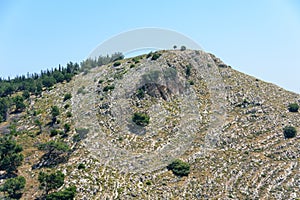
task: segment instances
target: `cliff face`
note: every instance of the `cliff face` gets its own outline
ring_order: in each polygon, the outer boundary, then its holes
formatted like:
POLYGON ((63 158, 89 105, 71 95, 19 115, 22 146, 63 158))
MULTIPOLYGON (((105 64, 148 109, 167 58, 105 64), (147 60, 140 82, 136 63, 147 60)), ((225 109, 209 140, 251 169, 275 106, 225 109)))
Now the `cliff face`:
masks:
MULTIPOLYGON (((31 109, 41 110, 40 118, 45 122, 51 105, 58 105, 62 110, 65 104, 62 100, 64 93, 71 93, 70 110, 72 117, 66 118, 64 111, 60 117, 61 121, 71 124, 71 132, 64 140, 69 143, 73 150, 67 161, 56 166, 66 174, 65 186, 77 185, 77 199, 215 199, 288 199, 299 198, 299 149, 299 136, 289 139, 284 139, 283 128, 289 126, 300 127, 299 113, 288 112, 288 104, 300 101, 299 95, 236 71, 211 54, 201 51, 164 51, 129 59, 96 68, 86 73, 77 75, 70 83, 56 85, 53 90, 43 93, 43 97, 31 103, 31 109), (190 164, 190 174, 179 178, 166 168, 174 159, 180 159, 190 164), (142 114, 150 119, 139 123, 133 121, 134 114, 142 114), (78 169, 78 163, 84 164, 86 169, 78 169)), ((41 153, 29 145, 50 139, 46 132, 38 136, 30 138, 30 143, 25 146, 25 155, 28 161, 19 169, 20 173, 29 179, 24 199, 39 194, 34 192, 38 186, 34 177, 44 168, 31 169, 31 165, 40 159, 41 153)), ((27 117, 19 126, 33 131, 37 129, 27 117)), ((51 140, 54 140, 61 136, 54 136, 51 140)))

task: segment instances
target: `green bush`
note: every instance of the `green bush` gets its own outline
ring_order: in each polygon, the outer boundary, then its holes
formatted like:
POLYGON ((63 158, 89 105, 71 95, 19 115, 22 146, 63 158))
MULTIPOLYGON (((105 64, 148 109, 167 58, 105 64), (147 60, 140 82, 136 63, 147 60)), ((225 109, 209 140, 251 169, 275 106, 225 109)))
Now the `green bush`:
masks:
POLYGON ((80 163, 77 168, 80 170, 81 169, 85 169, 85 165, 82 163, 80 163))
POLYGON ((69 132, 71 129, 71 125, 67 123, 65 124, 64 125, 64 129, 65 133, 69 132))
POLYGON ((29 99, 30 95, 30 92, 28 90, 24 90, 22 94, 22 95, 25 99, 29 99))
POLYGON ((64 101, 66 101, 72 98, 72 95, 69 93, 68 93, 64 95, 64 101))
POLYGON ((72 140, 74 141, 72 142, 80 142, 81 138, 79 134, 76 134, 74 135, 72 140))
POLYGON ((155 52, 152 57, 151 60, 156 60, 162 55, 159 53, 155 52))
POLYGON ((148 180, 144 183, 147 183, 145 184, 149 186, 152 185, 152 182, 149 180, 148 180))
POLYGON ((7 179, 4 184, 0 187, 0 191, 7 193, 10 198, 13 199, 18 199, 20 198, 22 193, 21 193, 24 188, 26 183, 26 179, 22 176, 17 176, 19 177, 7 179))
POLYGON ((283 130, 285 138, 292 138, 296 136, 297 132, 296 128, 292 126, 286 126, 286 128, 285 126, 283 130))
POLYGON ((72 113, 71 112, 67 112, 67 116, 68 118, 72 117, 72 113))
POLYGON ((187 50, 186 49, 186 47, 185 46, 181 46, 180 50, 183 51, 187 50))
POLYGON ((144 88, 139 88, 141 89, 138 89, 136 94, 139 99, 141 99, 145 97, 145 93, 144 88))
POLYGON ((59 141, 52 141, 44 143, 38 145, 38 149, 43 151, 45 152, 45 156, 50 159, 56 159, 63 154, 69 152, 70 148, 67 143, 59 141))
POLYGON ((64 183, 64 181, 65 175, 60 171, 58 171, 50 174, 49 174, 42 172, 39 173, 38 180, 40 183, 40 189, 44 189, 47 195, 51 190, 60 188, 64 183))
POLYGON ((146 56, 147 59, 151 57, 152 56, 152 52, 153 51, 149 52, 146 56))
POLYGON ((17 96, 13 98, 13 101, 16 107, 16 111, 23 111, 26 107, 26 105, 24 103, 24 98, 21 96, 17 96))
POLYGON ((81 87, 77 90, 77 94, 86 94, 85 87, 83 86, 81 87))
POLYGON ((46 200, 73 200, 76 194, 76 187, 74 186, 70 186, 72 187, 69 187, 63 190, 58 192, 54 192, 50 194, 49 193, 46 197, 46 200))
POLYGON ((116 62, 112 65, 115 67, 122 65, 121 64, 121 62, 116 62))
POLYGON ((178 159, 177 159, 172 162, 172 163, 167 166, 167 169, 172 171, 176 176, 188 176, 188 175, 190 172, 190 167, 189 163, 184 162, 178 159))
POLYGON ((113 85, 107 85, 109 86, 105 86, 103 89, 104 92, 107 92, 111 90, 114 90, 115 86, 113 85))
POLYGON ((133 118, 132 116, 132 121, 136 123, 137 125, 142 126, 147 126, 149 124, 150 118, 147 114, 143 113, 134 113, 133 118))
POLYGON ((191 74, 191 70, 192 66, 190 64, 186 66, 186 75, 188 78, 191 74))
POLYGON ((291 112, 298 112, 299 108, 299 105, 296 103, 291 103, 290 105, 289 103, 288 110, 291 112))
POLYGON ((20 152, 23 150, 22 146, 18 145, 15 140, 8 136, 5 136, 0 138, 0 170, 5 170, 8 174, 12 173, 17 170, 17 167, 21 165, 24 157, 20 152))
POLYGON ((55 122, 56 122, 57 119, 56 118, 59 114, 60 116, 60 112, 58 107, 56 106, 52 106, 51 109, 52 121, 55 122))
POLYGON ((50 137, 52 137, 58 135, 59 132, 57 131, 59 130, 53 129, 50 131, 50 137))

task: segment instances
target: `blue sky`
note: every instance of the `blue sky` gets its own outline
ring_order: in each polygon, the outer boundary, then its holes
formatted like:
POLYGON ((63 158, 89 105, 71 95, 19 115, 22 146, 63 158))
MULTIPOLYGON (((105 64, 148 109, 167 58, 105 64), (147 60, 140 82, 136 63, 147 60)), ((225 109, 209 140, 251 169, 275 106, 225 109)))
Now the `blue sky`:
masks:
POLYGON ((214 53, 226 63, 238 70, 276 84, 290 90, 300 93, 300 87, 298 79, 300 72, 300 0, 255 0, 251 1, 229 0, 225 1, 213 0, 153 0, 149 1, 127 0, 94 1, 88 0, 84 1, 58 0, 45 1, 31 0, 0 0, 0 77, 12 76, 29 72, 38 72, 43 69, 64 65, 69 61, 79 62, 86 58, 93 49, 102 42, 119 33, 137 28, 148 27, 164 28, 177 31, 193 39, 206 51, 214 53))

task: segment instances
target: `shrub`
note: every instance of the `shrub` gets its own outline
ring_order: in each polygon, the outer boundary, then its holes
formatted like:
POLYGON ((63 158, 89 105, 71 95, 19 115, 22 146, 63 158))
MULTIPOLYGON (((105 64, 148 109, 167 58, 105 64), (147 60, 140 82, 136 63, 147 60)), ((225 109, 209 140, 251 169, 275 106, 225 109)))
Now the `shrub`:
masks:
POLYGON ((54 129, 50 131, 50 137, 56 136, 59 132, 55 129, 54 129))
POLYGON ((134 68, 135 66, 135 64, 131 64, 130 67, 130 68, 134 68))
POLYGON ((72 98, 72 95, 69 93, 68 93, 64 95, 64 101, 66 101, 72 98))
POLYGON ((46 200, 73 200, 75 196, 76 192, 76 187, 74 186, 70 186, 72 187, 69 187, 63 190, 58 192, 54 192, 50 194, 49 193, 46 197, 46 200))
POLYGON ((139 60, 139 57, 135 57, 131 60, 136 64, 140 62, 139 60))
POLYGON ((149 180, 148 180, 144 183, 146 183, 146 185, 149 185, 147 186, 152 185, 152 182, 149 180))
POLYGON ((19 177, 7 179, 3 185, 1 186, 0 191, 5 192, 7 193, 10 198, 15 199, 19 199, 21 197, 21 193, 24 188, 26 183, 26 179, 22 176, 17 176, 19 177))
POLYGON ((71 112, 67 112, 67 116, 68 118, 72 117, 72 113, 71 112))
POLYGON ((65 176, 61 171, 58 171, 50 174, 49 174, 42 172, 39 173, 38 180, 40 183, 40 189, 44 189, 47 195, 51 190, 60 188, 63 185, 65 176))
POLYGON ((85 169, 85 165, 82 163, 80 163, 77 168, 80 170, 81 169, 85 169))
POLYGON ((71 125, 67 123, 65 124, 64 125, 64 129, 65 133, 69 132, 71 129, 71 125))
POLYGON ((21 165, 24 157, 23 156, 20 152, 23 150, 22 146, 18 145, 15 140, 14 141, 10 136, 0 137, 0 170, 5 170, 8 174, 12 173, 17 170, 17 167, 21 165))
POLYGON ((186 75, 188 78, 191 74, 191 70, 192 66, 190 64, 186 66, 186 75))
POLYGON ((116 62, 112 65, 115 67, 122 65, 121 64, 121 62, 116 62))
POLYGON ((27 90, 23 91, 23 92, 22 96, 26 99, 28 99, 30 96, 30 92, 27 90))
POLYGON ((177 159, 172 162, 172 163, 167 166, 167 169, 172 171, 176 176, 188 176, 188 175, 190 172, 190 167, 189 163, 184 162, 178 159, 177 159))
POLYGON ((183 51, 187 50, 186 49, 186 47, 185 46, 181 46, 180 50, 183 51))
POLYGON ((291 112, 298 112, 299 108, 299 105, 296 103, 291 103, 290 105, 289 103, 288 110, 291 112))
POLYGON ((156 60, 162 55, 159 53, 155 52, 152 57, 151 60, 156 60))
POLYGON ((85 87, 83 86, 81 87, 77 90, 77 94, 86 94, 85 87))
POLYGON ((49 160, 50 159, 58 159, 58 157, 65 153, 68 153, 70 149, 70 148, 67 143, 59 141, 51 141, 49 142, 43 143, 38 145, 38 149, 43 151, 45 152, 44 156, 49 160))
POLYGON ((81 138, 79 134, 76 134, 74 135, 72 140, 74 141, 72 142, 80 142, 81 138))
POLYGON ((142 126, 147 126, 149 124, 150 118, 147 114, 143 113, 134 113, 133 118, 132 116, 132 121, 136 123, 137 125, 142 126))
POLYGON ((107 85, 109 86, 105 86, 103 89, 104 92, 107 92, 111 90, 114 90, 115 86, 113 85, 107 85))
POLYGON ((296 128, 292 126, 286 126, 286 128, 285 126, 283 130, 285 138, 292 138, 296 136, 297 132, 296 128))
POLYGON ((56 106, 52 106, 51 109, 52 118, 56 118, 60 113, 59 108, 56 106))
POLYGON ((137 90, 137 96, 140 100, 141 99, 145 97, 145 92, 143 88, 141 88, 137 90))
POLYGON ((21 96, 17 96, 13 98, 13 102, 14 102, 16 107, 16 111, 23 111, 26 107, 26 105, 24 103, 24 98, 21 96))
POLYGON ((67 104, 63 107, 66 109, 68 109, 70 106, 70 104, 67 104))

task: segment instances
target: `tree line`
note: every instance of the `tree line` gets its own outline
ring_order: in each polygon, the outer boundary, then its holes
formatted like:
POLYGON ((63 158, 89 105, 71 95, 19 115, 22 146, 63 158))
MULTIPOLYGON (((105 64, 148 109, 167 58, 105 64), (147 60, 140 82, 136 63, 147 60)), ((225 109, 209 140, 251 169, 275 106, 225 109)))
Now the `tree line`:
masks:
POLYGON ((115 54, 104 56, 100 56, 94 59, 89 58, 81 62, 80 64, 71 62, 67 63, 66 67, 59 65, 58 67, 41 71, 40 73, 27 73, 27 75, 16 76, 16 77, 12 79, 9 77, 6 79, 0 77, 0 122, 6 121, 8 112, 13 108, 15 108, 14 111, 18 112, 23 111, 26 107, 24 101, 32 95, 40 96, 43 90, 50 88, 57 83, 68 82, 77 74, 81 72, 86 72, 92 68, 113 62, 124 58, 123 53, 113 53, 115 54), (17 93, 19 95, 13 95, 17 93))

